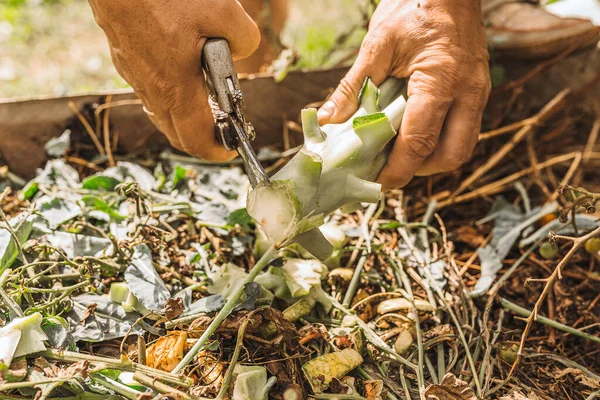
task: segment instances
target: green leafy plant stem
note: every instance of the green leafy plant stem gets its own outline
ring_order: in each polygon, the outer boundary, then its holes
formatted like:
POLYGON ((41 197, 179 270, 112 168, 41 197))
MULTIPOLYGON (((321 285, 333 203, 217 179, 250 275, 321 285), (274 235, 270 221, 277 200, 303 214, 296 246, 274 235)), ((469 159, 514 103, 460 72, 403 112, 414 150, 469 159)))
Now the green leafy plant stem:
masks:
MULTIPOLYGON (((560 323, 554 320, 538 315, 536 321, 549 326, 576 336, 578 336, 594 342, 600 343, 600 338, 586 333, 582 331, 560 323)), ((504 298, 500 298, 500 303, 504 308, 513 312, 519 316, 523 318, 528 318, 531 314, 533 312, 516 304, 504 298)))
POLYGON ((209 339, 219 326, 229 315, 238 303, 244 291, 244 286, 249 283, 254 281, 257 276, 269 263, 274 257, 276 253, 275 246, 271 246, 265 253, 256 263, 249 272, 243 283, 231 296, 223 307, 218 313, 200 338, 171 373, 177 374, 183 371, 186 367, 205 346, 209 339))

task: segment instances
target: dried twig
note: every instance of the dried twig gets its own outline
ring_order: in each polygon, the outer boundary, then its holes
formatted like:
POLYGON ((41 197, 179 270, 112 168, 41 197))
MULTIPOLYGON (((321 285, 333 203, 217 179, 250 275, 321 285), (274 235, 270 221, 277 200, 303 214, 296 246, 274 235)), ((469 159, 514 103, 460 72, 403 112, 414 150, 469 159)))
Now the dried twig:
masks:
MULTIPOLYGON (((103 129, 103 133, 104 145, 108 161, 110 167, 114 167, 116 165, 113 156, 111 143, 110 136, 109 124, 110 106, 105 111, 103 117, 103 123, 102 125, 103 129)), ((112 95, 108 95, 106 101, 109 104, 112 98, 112 95)))
POLYGON ((504 190, 507 186, 509 184, 535 171, 536 168, 541 169, 545 168, 571 160, 577 156, 577 152, 575 152, 557 156, 541 163, 536 167, 530 167, 517 172, 499 180, 488 184, 476 189, 471 192, 452 198, 438 202, 436 206, 438 210, 447 206, 464 202, 486 195, 496 194, 504 190))
POLYGON ((555 236, 556 239, 568 240, 572 242, 572 247, 557 265, 551 275, 545 279, 545 285, 537 301, 536 302, 530 315, 526 320, 526 325, 523 332, 517 354, 517 357, 510 370, 508 377, 512 377, 516 371, 522 358, 523 351, 527 337, 532 327, 533 323, 537 318, 540 309, 544 300, 555 281, 562 278, 561 274, 562 270, 570 259, 581 247, 585 245, 586 241, 600 235, 600 227, 583 236, 575 238, 563 236, 555 236))
POLYGON ((600 116, 594 122, 591 130, 586 144, 583 153, 583 159, 586 163, 591 159, 594 147, 598 139, 600 132, 600 116))
POLYGON ((72 101, 68 101, 68 106, 77 117, 84 127, 85 131, 87 132, 91 139, 99 154, 105 155, 105 151, 96 134, 93 129, 89 123, 76 106, 72 101))
POLYGON ((507 125, 503 127, 492 130, 492 131, 480 133, 478 140, 481 141, 486 140, 505 134, 512 132, 518 129, 528 125, 532 125, 538 123, 538 122, 535 116, 534 117, 530 117, 520 121, 507 125))
POLYGON ((148 376, 140 372, 135 372, 133 378, 145 386, 149 387, 160 393, 167 394, 172 394, 175 398, 182 399, 191 400, 194 398, 188 394, 163 383, 159 380, 160 378, 148 376))
POLYGON ((549 102, 533 117, 535 121, 522 127, 506 144, 493 155, 481 166, 475 170, 472 175, 465 179, 455 191, 451 194, 451 199, 454 199, 477 180, 493 168, 526 137, 532 133, 537 125, 547 120, 562 108, 571 91, 570 89, 565 89, 560 92, 549 102))

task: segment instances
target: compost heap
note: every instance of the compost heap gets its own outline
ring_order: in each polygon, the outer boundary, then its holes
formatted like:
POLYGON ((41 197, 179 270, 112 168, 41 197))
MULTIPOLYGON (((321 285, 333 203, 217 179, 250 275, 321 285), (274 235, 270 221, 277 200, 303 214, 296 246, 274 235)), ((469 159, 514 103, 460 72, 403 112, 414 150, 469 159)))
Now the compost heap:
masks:
MULTIPOLYGON (((484 134, 475 159, 455 173, 416 180, 404 191, 389 191, 383 200, 351 213, 335 212, 320 230, 335 249, 325 262, 314 259, 297 244, 262 257, 259 274, 249 275, 268 246, 244 208, 249 183, 239 167, 214 167, 171 153, 136 156, 102 156, 91 147, 71 145, 90 142, 83 130, 54 139, 45 146, 51 159, 26 185, 3 168, 0 234, 0 360, 0 394, 3 398, 134 399, 168 398, 297 399, 303 398, 384 399, 543 399, 594 398, 600 391, 599 338, 600 292, 597 196, 600 153, 588 143, 594 116, 564 100, 552 119, 527 111, 512 113, 515 128, 484 134), (532 140, 507 142, 514 130, 528 126, 532 140), (545 123, 539 127, 529 119, 532 115, 545 123), (510 145, 500 158, 489 157, 510 145), (527 318, 534 309, 538 319, 527 318)), ((277 160, 272 150, 260 156, 277 160)), ((267 169, 280 168, 279 160, 267 169)))

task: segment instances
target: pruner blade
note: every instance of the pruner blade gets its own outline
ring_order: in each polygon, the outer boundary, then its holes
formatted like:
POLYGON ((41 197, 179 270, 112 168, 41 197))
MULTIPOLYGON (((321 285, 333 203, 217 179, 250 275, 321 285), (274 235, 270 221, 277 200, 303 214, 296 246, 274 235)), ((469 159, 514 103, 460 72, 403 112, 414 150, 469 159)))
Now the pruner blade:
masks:
POLYGON ((269 177, 260 163, 251 143, 255 135, 253 126, 246 121, 243 112, 243 96, 234 66, 227 40, 220 38, 206 40, 203 51, 203 66, 211 96, 211 105, 215 119, 215 134, 220 143, 228 150, 237 150, 243 161, 247 175, 253 188, 262 183, 269 184, 269 177))

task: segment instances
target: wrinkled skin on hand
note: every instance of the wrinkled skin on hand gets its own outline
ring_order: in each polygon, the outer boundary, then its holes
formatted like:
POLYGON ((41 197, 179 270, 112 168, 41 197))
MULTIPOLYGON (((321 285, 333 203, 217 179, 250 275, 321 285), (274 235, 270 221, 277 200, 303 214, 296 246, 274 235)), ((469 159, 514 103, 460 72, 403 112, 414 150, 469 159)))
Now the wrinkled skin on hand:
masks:
POLYGON ((221 161, 233 158, 237 154, 226 150, 215 140, 213 116, 208 103, 208 93, 201 66, 201 52, 207 37, 225 37, 228 41, 234 58, 243 58, 248 56, 257 48, 260 41, 260 33, 256 25, 236 0, 157 0, 89 0, 97 22, 107 35, 113 61, 118 71, 130 84, 149 112, 150 119, 168 138, 172 145, 191 154, 208 160, 221 161))
POLYGON ((356 61, 329 100, 319 111, 320 123, 338 123, 347 120, 358 107, 357 97, 365 78, 370 77, 377 86, 389 76, 408 79, 408 101, 399 133, 387 164, 378 179, 387 190, 405 186, 414 175, 427 175, 456 169, 469 159, 477 143, 483 111, 491 88, 484 26, 479 0, 382 0, 374 13, 356 61))

